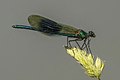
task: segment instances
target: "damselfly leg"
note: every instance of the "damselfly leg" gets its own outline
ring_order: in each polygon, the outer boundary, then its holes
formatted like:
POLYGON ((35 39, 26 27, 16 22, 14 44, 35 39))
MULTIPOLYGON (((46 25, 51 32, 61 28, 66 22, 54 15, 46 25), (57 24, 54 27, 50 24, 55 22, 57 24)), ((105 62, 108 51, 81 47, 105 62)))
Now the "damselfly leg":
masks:
POLYGON ((90 47, 90 43, 91 39, 89 38, 88 38, 84 40, 84 43, 83 43, 81 48, 84 49, 86 49, 87 53, 91 53, 92 54, 91 48, 90 47))
POLYGON ((88 39, 88 43, 87 43, 89 50, 89 51, 92 55, 92 52, 90 48, 90 43, 91 39, 88 39))
POLYGON ((80 44, 76 41, 81 41, 81 39, 79 39, 69 40, 69 37, 67 37, 67 46, 72 47, 71 42, 76 42, 77 46, 82 50, 86 50, 87 53, 91 53, 92 54, 90 47, 90 43, 91 39, 87 38, 86 40, 85 38, 83 43, 81 47, 80 44))
POLYGON ((80 49, 82 49, 77 41, 80 41, 76 39, 72 40, 69 40, 69 37, 67 37, 67 46, 68 46, 72 47, 71 42, 76 42, 76 43, 80 49))

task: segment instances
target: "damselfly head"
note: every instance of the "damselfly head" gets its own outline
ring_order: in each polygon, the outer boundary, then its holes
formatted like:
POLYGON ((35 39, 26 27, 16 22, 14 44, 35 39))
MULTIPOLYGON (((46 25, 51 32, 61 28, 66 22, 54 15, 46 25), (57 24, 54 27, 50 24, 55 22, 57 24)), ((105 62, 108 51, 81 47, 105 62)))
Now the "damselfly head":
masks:
POLYGON ((94 37, 92 38, 96 37, 95 33, 93 31, 89 31, 88 34, 89 37, 94 37))

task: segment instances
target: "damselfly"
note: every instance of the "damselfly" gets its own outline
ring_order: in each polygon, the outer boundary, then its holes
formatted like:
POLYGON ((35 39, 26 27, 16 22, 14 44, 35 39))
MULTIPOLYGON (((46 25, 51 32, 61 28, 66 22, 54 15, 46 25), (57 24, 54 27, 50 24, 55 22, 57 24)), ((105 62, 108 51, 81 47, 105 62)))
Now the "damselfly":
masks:
POLYGON ((76 43, 80 49, 85 49, 91 53, 90 46, 90 41, 92 37, 94 38, 96 36, 94 32, 93 31, 89 31, 88 33, 81 29, 78 29, 71 26, 59 23, 49 19, 42 16, 34 15, 32 15, 28 17, 28 21, 31 26, 21 25, 14 25, 11 27, 21 29, 26 29, 38 31, 49 35, 58 35, 67 36, 67 47, 72 47, 71 42, 74 42, 72 41, 76 42, 76 43), (76 41, 84 41, 82 45, 80 46, 78 42, 76 41), (69 38, 74 38, 73 40, 69 40, 69 38))

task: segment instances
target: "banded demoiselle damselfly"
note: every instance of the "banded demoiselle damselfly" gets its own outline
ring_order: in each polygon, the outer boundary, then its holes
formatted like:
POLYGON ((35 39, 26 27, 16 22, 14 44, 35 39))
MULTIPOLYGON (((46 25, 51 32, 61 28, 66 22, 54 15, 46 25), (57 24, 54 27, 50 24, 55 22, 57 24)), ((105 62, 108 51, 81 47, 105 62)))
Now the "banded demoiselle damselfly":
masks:
POLYGON ((85 49, 85 47, 88 52, 88 49, 91 53, 90 46, 90 40, 91 40, 90 38, 94 37, 92 38, 96 37, 95 33, 93 31, 89 31, 88 33, 81 29, 78 29, 74 27, 67 25, 59 23, 49 19, 42 16, 36 15, 31 15, 28 17, 28 21, 30 25, 31 26, 21 25, 14 25, 11 27, 21 29, 27 29, 36 31, 44 33, 48 35, 58 35, 67 36, 67 48, 69 45, 69 47, 73 46, 71 44, 71 42, 75 41, 73 42, 77 42, 76 43, 80 49, 85 49), (82 45, 80 46, 78 42, 76 41, 84 41, 82 45), (74 38, 71 40, 69 40, 69 38, 74 38))

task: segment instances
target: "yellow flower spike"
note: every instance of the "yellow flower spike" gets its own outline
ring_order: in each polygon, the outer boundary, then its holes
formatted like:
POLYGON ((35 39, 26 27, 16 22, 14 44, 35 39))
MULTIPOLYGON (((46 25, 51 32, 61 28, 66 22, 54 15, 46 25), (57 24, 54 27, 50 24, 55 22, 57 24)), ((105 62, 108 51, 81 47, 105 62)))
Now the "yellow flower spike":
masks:
POLYGON ((75 55, 73 51, 71 49, 73 48, 69 49, 71 48, 67 49, 68 54, 69 54, 73 57, 75 55))
POLYGON ((91 54, 86 53, 86 51, 82 50, 78 49, 80 48, 74 48, 76 47, 71 48, 65 47, 65 49, 66 49, 68 54, 72 56, 73 58, 77 60, 78 64, 79 62, 85 70, 85 73, 87 73, 87 75, 91 77, 95 77, 99 80, 100 80, 100 76, 102 71, 104 67, 104 63, 98 56, 95 61, 94 63, 94 56, 91 54))
POLYGON ((92 54, 89 54, 88 57, 88 59, 92 65, 94 62, 92 54))

